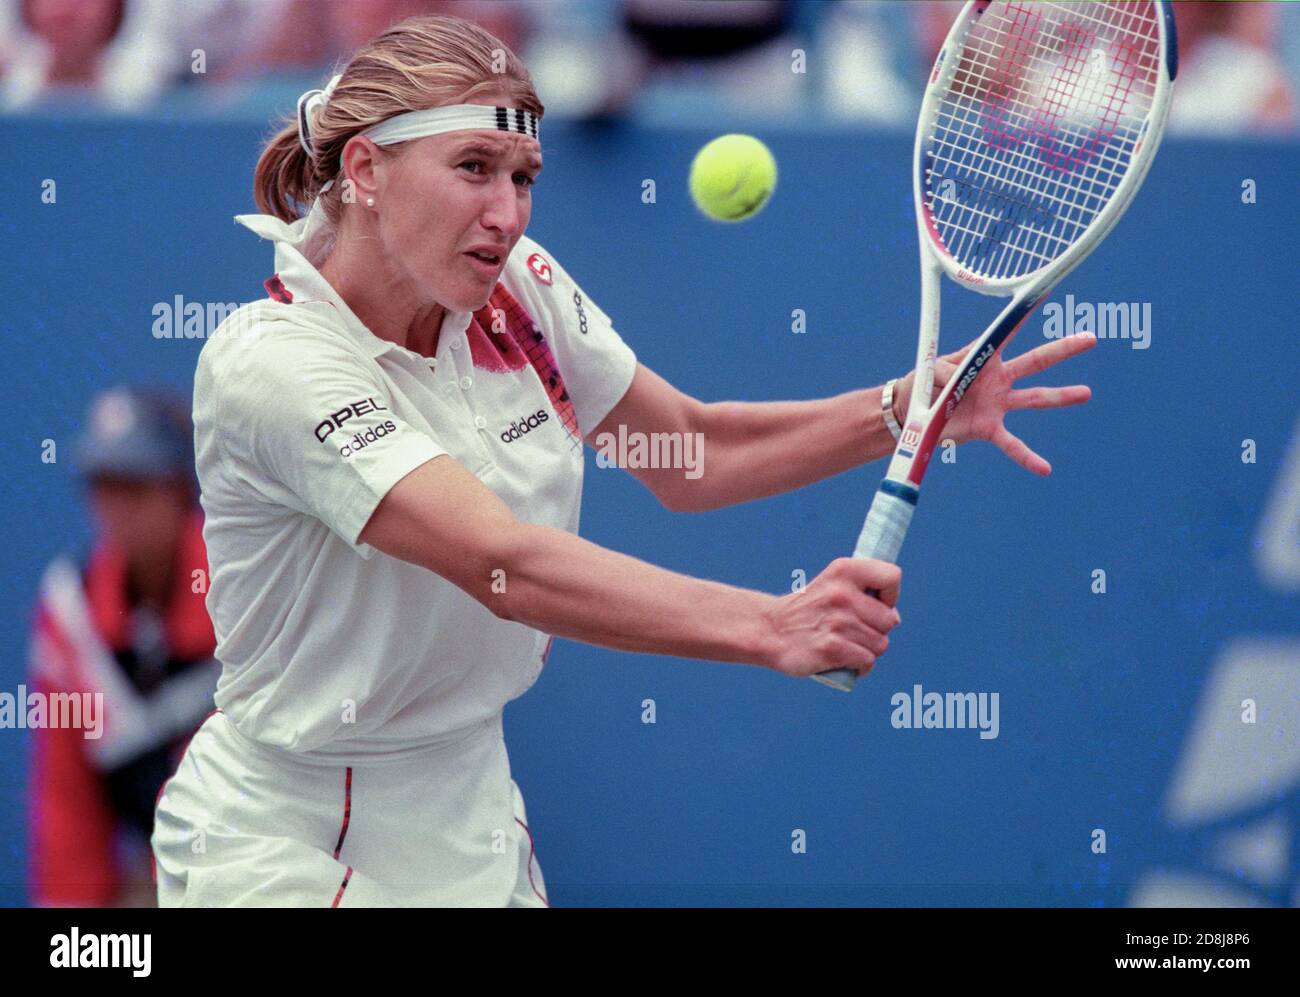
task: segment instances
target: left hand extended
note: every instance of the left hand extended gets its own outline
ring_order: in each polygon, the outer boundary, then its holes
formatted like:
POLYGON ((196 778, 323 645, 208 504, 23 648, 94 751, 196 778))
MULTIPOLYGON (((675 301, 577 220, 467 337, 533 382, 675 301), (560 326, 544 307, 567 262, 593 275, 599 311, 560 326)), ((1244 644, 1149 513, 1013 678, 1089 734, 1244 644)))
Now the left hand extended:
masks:
MULTIPOLYGON (((985 364, 945 427, 942 437, 959 443, 981 439, 995 444, 1013 461, 1036 474, 1049 475, 1052 465, 1006 428, 1003 421, 1006 412, 1023 409, 1057 408, 1086 402, 1092 396, 1088 385, 1012 389, 1017 380, 1040 372, 1062 361, 1091 349, 1097 342, 1092 334, 1079 334, 1049 342, 1005 362, 1000 355, 1006 343, 985 364)), ((935 365, 935 397, 953 374, 969 347, 937 358, 935 365)), ((894 406, 896 416, 903 425, 914 377, 913 371, 896 384, 894 406)))

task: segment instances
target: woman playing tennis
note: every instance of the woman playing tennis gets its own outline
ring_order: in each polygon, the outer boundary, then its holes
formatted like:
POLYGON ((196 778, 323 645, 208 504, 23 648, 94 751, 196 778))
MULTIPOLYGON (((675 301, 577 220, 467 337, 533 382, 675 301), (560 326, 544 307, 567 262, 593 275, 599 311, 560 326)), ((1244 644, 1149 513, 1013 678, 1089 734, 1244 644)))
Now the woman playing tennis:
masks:
MULTIPOLYGON (((212 578, 208 598, 223 668, 216 705, 159 798, 153 843, 161 905, 546 905, 546 891, 502 736, 502 708, 536 681, 553 635, 636 652, 744 663, 803 677, 842 665, 864 675, 887 648, 900 570, 880 561, 837 559, 802 592, 781 597, 673 574, 577 537, 584 443, 604 432, 705 434, 708 472, 692 478, 666 467, 632 471, 669 510, 710 510, 794 489, 892 452, 891 421, 906 408, 909 381, 811 402, 705 404, 681 393, 639 363, 606 316, 547 251, 525 235, 540 158, 541 105, 524 65, 495 37, 461 18, 431 16, 404 20, 357 53, 326 89, 303 95, 296 121, 268 144, 255 171, 259 214, 238 219, 276 247, 268 299, 240 308, 204 345, 195 380, 196 453, 212 578)), ((988 438, 1029 469, 1046 474, 1047 464, 1004 430, 1004 411, 1086 400, 1086 387, 1013 391, 1010 384, 1092 344, 1076 338, 1054 342, 985 372, 950 426, 953 439, 988 438)))

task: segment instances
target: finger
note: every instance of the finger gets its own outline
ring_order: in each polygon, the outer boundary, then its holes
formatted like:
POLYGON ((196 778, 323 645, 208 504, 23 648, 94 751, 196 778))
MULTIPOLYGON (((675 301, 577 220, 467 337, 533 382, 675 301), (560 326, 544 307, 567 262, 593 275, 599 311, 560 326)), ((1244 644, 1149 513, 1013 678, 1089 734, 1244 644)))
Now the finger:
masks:
POLYGON ((845 667, 860 670, 858 675, 863 675, 874 666, 876 658, 875 654, 852 639, 837 636, 828 647, 828 652, 824 664, 817 669, 822 671, 827 663, 832 667, 845 667))
POLYGON ((895 609, 898 600, 901 588, 901 572, 894 584, 882 586, 876 590, 876 598, 885 605, 895 609))
POLYGON ((855 598, 849 607, 857 625, 880 634, 886 634, 902 620, 897 610, 873 595, 863 592, 855 594, 855 598))
POLYGON ((852 656, 845 659, 842 666, 849 668, 855 671, 859 679, 865 677, 873 668, 878 658, 872 651, 858 647, 853 651, 852 656))
POLYGON ((889 643, 887 635, 888 626, 878 628, 875 624, 870 624, 852 615, 845 615, 831 625, 836 634, 851 641, 856 645, 876 656, 882 655, 888 647, 889 643))
POLYGON ((902 573, 896 564, 868 558, 841 558, 834 562, 837 568, 837 576, 849 580, 857 592, 884 592, 898 589, 902 573))
POLYGON ((1033 473, 1043 476, 1049 475, 1051 471, 1051 464, 1030 448, 1020 439, 1002 427, 991 441, 1000 448, 1008 458, 1033 473))
POLYGON ((971 350, 979 340, 978 338, 972 340, 954 352, 937 357, 937 363, 947 363, 955 368, 961 361, 971 350))
POLYGON ((1041 387, 1013 390, 1008 393, 1006 403, 1006 410, 1043 409, 1069 406, 1087 402, 1091 397, 1091 388, 1085 385, 1072 385, 1060 387, 1041 387))
POLYGON ((1091 349, 1096 345, 1097 339, 1091 332, 1067 336, 1040 346, 1005 363, 1005 371, 1013 381, 1042 371, 1062 361, 1091 349))

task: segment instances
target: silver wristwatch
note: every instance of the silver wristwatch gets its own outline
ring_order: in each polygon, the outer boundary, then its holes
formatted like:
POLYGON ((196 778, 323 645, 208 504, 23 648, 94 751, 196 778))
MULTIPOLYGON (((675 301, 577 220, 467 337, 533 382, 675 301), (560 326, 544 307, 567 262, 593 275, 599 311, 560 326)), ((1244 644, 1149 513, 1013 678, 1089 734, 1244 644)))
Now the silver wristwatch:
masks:
POLYGON ((902 429, 893 413, 893 403, 894 389, 897 379, 891 379, 884 386, 881 402, 883 420, 896 441, 901 437, 902 429))

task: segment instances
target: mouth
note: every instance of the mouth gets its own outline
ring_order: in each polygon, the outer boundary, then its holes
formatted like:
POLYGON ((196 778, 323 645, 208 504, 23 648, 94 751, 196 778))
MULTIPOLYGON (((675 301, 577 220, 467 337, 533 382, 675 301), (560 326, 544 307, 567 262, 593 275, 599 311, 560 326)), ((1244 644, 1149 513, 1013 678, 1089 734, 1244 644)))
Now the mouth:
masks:
POLYGON ((463 253, 471 262, 472 268, 485 277, 495 278, 500 273, 504 259, 504 255, 483 250, 474 250, 463 253))

